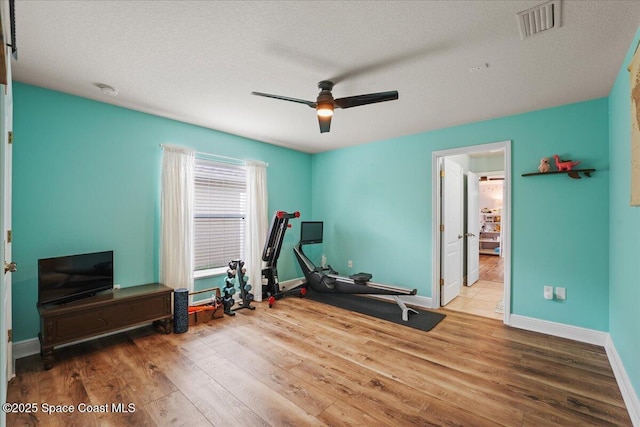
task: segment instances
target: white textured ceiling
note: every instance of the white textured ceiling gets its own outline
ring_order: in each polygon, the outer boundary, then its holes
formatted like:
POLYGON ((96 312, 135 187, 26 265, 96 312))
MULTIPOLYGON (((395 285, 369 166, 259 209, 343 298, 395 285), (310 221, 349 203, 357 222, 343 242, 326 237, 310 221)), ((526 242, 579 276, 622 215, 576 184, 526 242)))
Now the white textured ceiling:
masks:
POLYGON ((521 41, 515 14, 544 1, 331 1, 264 1, 16 1, 18 61, 12 63, 15 80, 166 117, 270 143, 313 153, 607 96, 640 22, 640 1, 562 1, 562 27, 521 41), (314 110, 304 105, 250 95, 251 90, 316 101, 318 80, 333 79, 336 83, 333 92, 334 98, 398 89, 400 100, 335 111, 330 133, 320 134, 314 110), (117 98, 103 95, 94 85, 105 82, 119 90, 117 98), (475 73, 468 69, 485 63, 489 66, 475 73))

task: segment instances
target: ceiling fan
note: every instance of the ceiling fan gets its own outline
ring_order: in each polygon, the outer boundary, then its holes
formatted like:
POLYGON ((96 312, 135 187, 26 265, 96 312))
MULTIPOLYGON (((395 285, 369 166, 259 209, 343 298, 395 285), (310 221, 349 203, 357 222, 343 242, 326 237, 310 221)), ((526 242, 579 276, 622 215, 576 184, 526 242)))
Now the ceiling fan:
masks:
POLYGON ((359 95, 355 96, 334 99, 331 92, 334 85, 333 81, 323 80, 318 83, 318 87, 320 92, 315 102, 294 98, 258 92, 250 92, 254 95, 305 104, 312 108, 316 109, 321 133, 329 132, 334 108, 342 108, 342 109, 398 99, 398 91, 391 91, 359 95))

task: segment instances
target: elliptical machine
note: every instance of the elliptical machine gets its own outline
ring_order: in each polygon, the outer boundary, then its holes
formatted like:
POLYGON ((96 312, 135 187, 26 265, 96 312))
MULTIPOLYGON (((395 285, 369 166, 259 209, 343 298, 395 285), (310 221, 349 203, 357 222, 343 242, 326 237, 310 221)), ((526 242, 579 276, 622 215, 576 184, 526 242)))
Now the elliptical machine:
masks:
POLYGON ((270 309, 275 303, 275 301, 289 295, 294 295, 302 297, 306 294, 306 287, 305 285, 286 291, 281 291, 278 277, 277 264, 286 230, 292 226, 288 223, 289 219, 301 217, 299 212, 287 213, 283 211, 277 211, 274 215, 271 223, 269 233, 263 251, 262 260, 266 262, 267 266, 262 271, 262 276, 266 279, 267 283, 262 285, 262 298, 268 300, 270 309))

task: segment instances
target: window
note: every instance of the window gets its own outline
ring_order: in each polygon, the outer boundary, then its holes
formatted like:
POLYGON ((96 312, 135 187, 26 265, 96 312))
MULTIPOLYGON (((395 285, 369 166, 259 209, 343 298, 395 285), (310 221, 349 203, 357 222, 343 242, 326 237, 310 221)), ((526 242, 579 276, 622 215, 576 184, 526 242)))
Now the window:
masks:
POLYGON ((246 189, 246 168, 242 166, 220 163, 196 158, 195 164, 194 243, 194 270, 198 271, 225 268, 231 259, 242 259, 244 255, 244 240, 247 190, 246 189))

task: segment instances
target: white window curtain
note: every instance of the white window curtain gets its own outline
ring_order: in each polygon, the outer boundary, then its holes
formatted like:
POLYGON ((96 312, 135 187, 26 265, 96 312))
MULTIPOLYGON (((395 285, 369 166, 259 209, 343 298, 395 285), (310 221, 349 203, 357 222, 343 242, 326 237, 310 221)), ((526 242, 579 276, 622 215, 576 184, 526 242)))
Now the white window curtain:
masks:
POLYGON ((268 216, 267 207, 268 203, 267 192, 267 183, 266 164, 261 162, 251 161, 247 161, 246 165, 247 169, 247 219, 245 233, 245 260, 247 267, 248 283, 252 285, 252 291, 256 301, 262 301, 262 270, 263 266, 262 253, 268 230, 268 216))
POLYGON ((193 228, 195 151, 180 146, 163 145, 163 156, 161 186, 161 223, 160 282, 174 289, 186 288, 193 292, 193 228))

